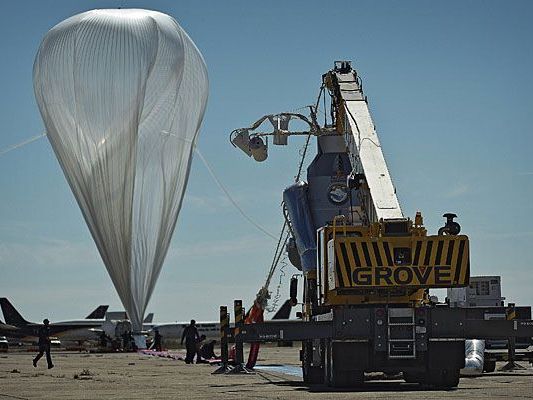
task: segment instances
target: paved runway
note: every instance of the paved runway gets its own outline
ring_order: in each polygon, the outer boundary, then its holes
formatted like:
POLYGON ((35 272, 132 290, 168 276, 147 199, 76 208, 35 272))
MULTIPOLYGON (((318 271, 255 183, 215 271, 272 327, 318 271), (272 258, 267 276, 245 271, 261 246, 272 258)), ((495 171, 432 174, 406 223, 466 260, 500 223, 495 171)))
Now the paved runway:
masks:
POLYGON ((55 368, 47 371, 45 361, 34 369, 31 364, 33 353, 24 352, 0 354, 0 399, 146 399, 315 399, 450 399, 533 399, 533 369, 529 364, 527 370, 517 373, 491 373, 479 378, 462 378, 458 389, 447 391, 426 391, 416 385, 404 383, 400 380, 371 380, 358 390, 332 390, 323 386, 310 387, 303 385, 298 365, 298 348, 267 347, 261 350, 259 364, 263 365, 252 375, 210 375, 215 368, 206 364, 186 365, 183 361, 137 354, 94 354, 57 352, 53 354, 55 368))

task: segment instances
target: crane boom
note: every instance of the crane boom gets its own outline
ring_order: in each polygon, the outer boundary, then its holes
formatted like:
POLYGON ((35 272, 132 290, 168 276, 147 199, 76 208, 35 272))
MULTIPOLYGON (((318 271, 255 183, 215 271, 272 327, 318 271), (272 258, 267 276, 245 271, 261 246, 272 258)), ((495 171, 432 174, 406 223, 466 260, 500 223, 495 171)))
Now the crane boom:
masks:
POLYGON ((386 164, 378 137, 361 84, 356 72, 347 61, 335 62, 335 68, 324 75, 324 82, 332 94, 337 112, 337 131, 344 134, 354 174, 363 174, 368 191, 362 191, 363 203, 369 222, 377 222, 381 219, 395 219, 404 217, 399 204, 389 171, 386 164))

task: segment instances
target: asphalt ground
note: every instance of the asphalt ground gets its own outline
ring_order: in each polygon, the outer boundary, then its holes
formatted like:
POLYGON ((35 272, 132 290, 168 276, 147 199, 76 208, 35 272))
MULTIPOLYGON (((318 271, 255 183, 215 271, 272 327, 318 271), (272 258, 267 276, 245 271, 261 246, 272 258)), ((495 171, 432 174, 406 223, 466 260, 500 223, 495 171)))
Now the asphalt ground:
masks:
POLYGON ((203 364, 187 365, 182 361, 133 353, 95 354, 68 352, 53 352, 54 368, 48 371, 45 359, 41 359, 37 368, 32 367, 33 352, 12 352, 0 355, 0 399, 157 399, 359 399, 500 399, 533 399, 533 369, 530 365, 523 363, 528 369, 511 373, 496 372, 476 378, 462 378, 458 388, 446 391, 424 389, 417 385, 405 383, 401 380, 380 380, 378 375, 358 389, 346 390, 335 390, 322 386, 307 386, 302 383, 298 367, 298 348, 263 347, 260 353, 259 368, 256 373, 249 375, 212 375, 213 366, 203 364))

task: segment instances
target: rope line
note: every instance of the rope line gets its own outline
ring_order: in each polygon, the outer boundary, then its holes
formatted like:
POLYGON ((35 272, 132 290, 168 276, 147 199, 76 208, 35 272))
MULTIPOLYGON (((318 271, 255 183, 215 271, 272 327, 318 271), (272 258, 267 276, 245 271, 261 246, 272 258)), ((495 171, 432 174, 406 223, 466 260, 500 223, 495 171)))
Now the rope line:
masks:
POLYGON ((221 182, 216 175, 210 164, 208 162, 196 146, 195 151, 196 153, 202 161, 204 165, 215 182, 228 199, 232 204, 246 220, 260 231, 269 237, 275 240, 277 236, 275 236, 252 219, 239 205, 226 188, 221 182))
MULTIPOLYGON (((282 258, 285 247, 291 233, 289 225, 286 218, 284 218, 284 222, 274 254, 273 260, 263 288, 268 288, 272 278, 282 258)), ((284 269, 286 265, 286 257, 283 257, 282 266, 280 270, 280 278, 277 286, 275 295, 271 306, 267 308, 268 313, 275 311, 278 305, 280 296, 280 291, 282 284, 282 278, 285 276, 284 269)), ((298 167, 297 175, 295 177, 295 183, 300 180, 308 149, 312 133, 307 134, 306 142, 300 151, 301 157, 298 167)), ((322 91, 321 89, 317 103, 319 102, 322 91)))
POLYGON ((25 140, 24 141, 17 144, 12 145, 0 150, 0 156, 4 155, 11 151, 24 146, 38 140, 39 139, 46 136, 46 132, 43 133, 39 135, 37 135, 25 140))

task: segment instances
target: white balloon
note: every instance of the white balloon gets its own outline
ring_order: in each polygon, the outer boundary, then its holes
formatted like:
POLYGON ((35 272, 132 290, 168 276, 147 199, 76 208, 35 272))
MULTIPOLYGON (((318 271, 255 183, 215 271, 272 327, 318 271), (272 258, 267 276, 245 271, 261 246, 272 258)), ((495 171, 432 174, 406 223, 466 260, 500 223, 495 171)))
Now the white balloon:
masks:
POLYGON ((182 202, 192 159, 192 152, 204 113, 208 94, 207 70, 202 56, 190 38, 173 18, 160 12, 136 9, 90 10, 69 18, 55 26, 44 37, 36 57, 33 74, 35 95, 51 144, 85 219, 114 285, 131 320, 134 331, 141 331, 144 314, 166 255, 182 202))

